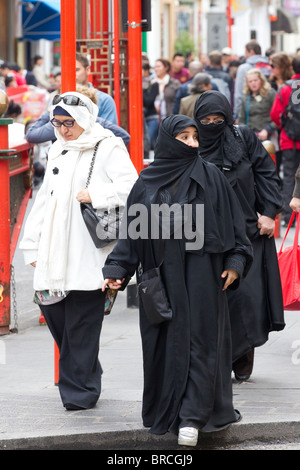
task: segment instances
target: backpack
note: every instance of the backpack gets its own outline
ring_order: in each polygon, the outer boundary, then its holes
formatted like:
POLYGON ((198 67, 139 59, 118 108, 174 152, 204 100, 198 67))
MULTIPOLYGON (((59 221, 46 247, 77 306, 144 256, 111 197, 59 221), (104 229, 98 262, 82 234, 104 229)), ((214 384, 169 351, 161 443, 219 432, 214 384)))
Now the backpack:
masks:
POLYGON ((295 141, 300 140, 300 99, 298 98, 299 90, 296 83, 300 83, 298 78, 294 80, 288 80, 285 84, 281 86, 278 92, 280 100, 282 101, 281 95, 280 93, 282 86, 288 85, 292 88, 292 91, 289 98, 289 102, 282 113, 280 117, 282 127, 285 131, 287 136, 291 139, 295 141), (298 90, 297 97, 293 90, 294 90, 298 90))
POLYGON ((269 78, 271 74, 272 69, 270 64, 269 64, 265 62, 258 62, 255 64, 255 68, 259 69, 267 78, 269 78))

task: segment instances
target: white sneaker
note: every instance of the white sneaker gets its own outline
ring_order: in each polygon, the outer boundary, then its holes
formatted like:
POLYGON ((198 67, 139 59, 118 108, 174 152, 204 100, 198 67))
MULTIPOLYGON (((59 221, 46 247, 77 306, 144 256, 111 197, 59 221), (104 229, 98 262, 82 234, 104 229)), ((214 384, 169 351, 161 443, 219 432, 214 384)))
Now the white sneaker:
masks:
POLYGON ((198 429, 191 427, 184 427, 179 429, 178 440, 178 445, 195 446, 196 446, 198 439, 198 429))

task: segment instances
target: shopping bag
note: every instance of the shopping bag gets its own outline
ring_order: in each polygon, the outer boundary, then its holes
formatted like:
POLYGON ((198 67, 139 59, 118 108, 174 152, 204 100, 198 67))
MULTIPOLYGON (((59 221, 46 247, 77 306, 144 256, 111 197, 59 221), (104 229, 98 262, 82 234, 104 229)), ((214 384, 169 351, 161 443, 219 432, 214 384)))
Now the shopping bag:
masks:
POLYGON ((283 250, 283 246, 288 233, 295 217, 295 212, 293 212, 285 235, 280 249, 278 253, 278 261, 282 286, 283 302, 284 310, 292 310, 290 311, 300 310, 300 249, 298 242, 300 223, 300 215, 297 214, 297 220, 294 238, 293 246, 288 247, 283 250))

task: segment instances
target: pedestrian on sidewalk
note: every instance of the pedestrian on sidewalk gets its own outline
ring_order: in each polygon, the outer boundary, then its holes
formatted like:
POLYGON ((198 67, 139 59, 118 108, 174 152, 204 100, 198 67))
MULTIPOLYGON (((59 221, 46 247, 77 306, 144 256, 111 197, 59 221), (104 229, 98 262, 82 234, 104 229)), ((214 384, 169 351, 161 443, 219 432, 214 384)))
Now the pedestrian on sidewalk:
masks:
POLYGON ((245 79, 245 85, 242 97, 238 121, 239 125, 245 125, 254 131, 261 141, 272 140, 275 146, 276 150, 278 150, 278 142, 277 127, 270 117, 270 113, 276 94, 275 90, 271 87, 264 74, 259 69, 253 68, 246 72, 245 79))
MULTIPOLYGON (((196 123, 192 118, 175 114, 165 119, 160 126, 153 163, 141 173, 128 198, 127 205, 127 225, 121 229, 129 232, 127 236, 123 233, 113 251, 109 256, 103 269, 105 280, 103 287, 124 288, 139 266, 145 272, 159 264, 172 311, 172 319, 156 325, 151 324, 140 301, 140 326, 143 350, 144 384, 142 414, 144 426, 149 427, 152 434, 178 433, 178 444, 196 446, 199 430, 206 432, 220 430, 240 420, 240 414, 233 408, 232 399, 230 326, 225 293, 225 289, 238 287, 239 279, 245 276, 252 262, 252 247, 245 233, 245 225, 237 199, 226 179, 216 167, 199 159, 196 123), (179 226, 184 229, 184 236, 178 236, 171 219, 164 219, 166 223, 170 222, 170 237, 161 235, 157 240, 150 236, 157 228, 151 212, 158 205, 171 207, 179 206, 185 211, 187 205, 193 215, 189 222, 195 224, 197 233, 203 233, 202 243, 187 243, 183 213, 179 213, 179 226), (148 229, 143 237, 131 236, 131 221, 136 222, 130 214, 139 202, 148 212, 141 224, 145 227, 149 218, 148 229), (199 207, 204 207, 204 220, 193 219, 199 207)), ((138 268, 137 277, 140 282, 141 272, 138 268)))
POLYGON ((294 74, 279 90, 277 94, 270 113, 271 118, 280 129, 280 149, 282 153, 282 165, 283 169, 282 188, 283 205, 282 218, 283 225, 287 227, 291 217, 292 211, 289 205, 293 194, 295 173, 300 163, 300 129, 299 110, 298 85, 300 78, 300 56, 295 56, 292 61, 292 67, 294 74), (287 126, 291 123, 294 130, 291 135, 287 126), (291 121, 288 116, 292 117, 291 121))
POLYGON ((234 118, 228 102, 220 92, 205 91, 198 99, 195 106, 194 116, 198 124, 200 154, 204 160, 215 164, 226 177, 237 195, 243 211, 247 234, 253 246, 254 260, 247 277, 236 291, 227 291, 231 321, 233 352, 233 370, 238 381, 248 380, 252 374, 254 359, 254 348, 263 345, 268 339, 269 331, 281 331, 284 327, 283 304, 281 286, 274 235, 276 214, 280 211, 282 202, 279 185, 279 180, 273 160, 253 131, 246 126, 234 126, 234 118))
POLYGON ((298 213, 299 211, 300 213, 300 164, 295 174, 295 184, 291 201, 290 202, 290 206, 292 210, 298 213))
POLYGON ((33 286, 48 326, 59 349, 59 390, 63 404, 67 410, 92 408, 100 397, 102 369, 98 358, 99 348, 99 339, 103 320, 105 295, 101 289, 102 283, 101 268, 112 247, 96 248, 90 236, 82 217, 80 206, 81 202, 91 203, 96 209, 125 205, 128 194, 136 179, 137 175, 124 144, 122 140, 96 122, 98 107, 86 96, 77 92, 69 92, 56 96, 50 114, 55 131, 56 142, 50 148, 45 176, 25 225, 24 235, 20 244, 24 254, 26 264, 32 264, 35 268, 33 286), (89 187, 85 189, 93 154, 97 143, 98 147, 89 187))

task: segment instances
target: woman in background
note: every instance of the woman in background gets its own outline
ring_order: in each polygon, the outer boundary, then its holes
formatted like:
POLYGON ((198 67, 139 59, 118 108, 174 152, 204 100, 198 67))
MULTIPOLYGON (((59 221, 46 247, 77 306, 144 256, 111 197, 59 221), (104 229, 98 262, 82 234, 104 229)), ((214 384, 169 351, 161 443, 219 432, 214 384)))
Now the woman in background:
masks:
POLYGON ((271 86, 262 72, 258 69, 253 68, 248 71, 245 76, 245 85, 241 103, 238 121, 240 125, 245 125, 254 131, 261 141, 270 140, 273 135, 275 142, 277 138, 277 127, 270 117, 270 113, 276 94, 275 90, 271 86))

